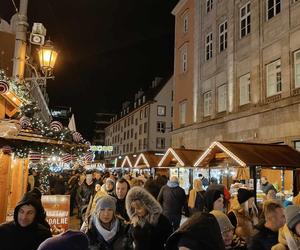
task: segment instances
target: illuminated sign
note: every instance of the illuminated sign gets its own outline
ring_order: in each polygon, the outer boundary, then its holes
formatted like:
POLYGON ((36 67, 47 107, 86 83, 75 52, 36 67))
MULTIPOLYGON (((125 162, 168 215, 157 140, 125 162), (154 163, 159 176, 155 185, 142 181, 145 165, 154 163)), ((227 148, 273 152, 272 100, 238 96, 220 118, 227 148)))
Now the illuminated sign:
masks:
POLYGON ((113 150, 113 146, 102 146, 92 145, 91 147, 90 145, 90 150, 94 152, 112 152, 113 150))

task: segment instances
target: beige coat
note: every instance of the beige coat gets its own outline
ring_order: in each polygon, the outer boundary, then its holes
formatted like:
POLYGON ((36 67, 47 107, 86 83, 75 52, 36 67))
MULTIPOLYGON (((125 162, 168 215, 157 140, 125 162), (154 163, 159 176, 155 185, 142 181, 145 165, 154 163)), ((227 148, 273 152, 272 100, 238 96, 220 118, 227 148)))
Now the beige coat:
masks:
POLYGON ((279 243, 272 247, 272 250, 299 250, 300 248, 300 237, 295 234, 291 231, 289 229, 286 224, 279 230, 278 241, 279 243))

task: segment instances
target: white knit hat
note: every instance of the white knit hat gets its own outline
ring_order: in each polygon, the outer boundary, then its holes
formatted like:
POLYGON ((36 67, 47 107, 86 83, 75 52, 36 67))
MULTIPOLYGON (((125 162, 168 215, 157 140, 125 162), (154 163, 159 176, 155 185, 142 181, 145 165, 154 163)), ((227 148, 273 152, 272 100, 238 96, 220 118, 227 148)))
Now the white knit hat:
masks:
POLYGON ((220 228, 221 233, 223 233, 229 230, 233 230, 234 228, 234 227, 231 223, 228 217, 222 212, 218 210, 212 210, 210 213, 214 215, 217 220, 218 223, 220 228))

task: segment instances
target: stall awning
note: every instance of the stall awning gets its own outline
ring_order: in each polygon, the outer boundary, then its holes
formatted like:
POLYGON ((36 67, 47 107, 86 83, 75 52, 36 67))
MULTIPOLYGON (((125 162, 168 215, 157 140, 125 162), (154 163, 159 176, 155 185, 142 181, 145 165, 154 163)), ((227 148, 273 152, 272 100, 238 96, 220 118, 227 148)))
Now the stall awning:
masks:
POLYGON ((193 166, 193 163, 199 158, 203 151, 202 150, 182 149, 177 149, 169 148, 164 155, 158 164, 158 167, 168 167, 174 165, 183 167, 188 166, 193 166))
POLYGON ((126 155, 123 161, 122 162, 121 167, 124 168, 132 168, 134 166, 136 159, 136 155, 126 155))
POLYGON ((274 167, 278 167, 295 168, 300 167, 300 152, 297 151, 289 146, 285 145, 265 144, 256 143, 236 142, 216 142, 218 141, 212 143, 209 147, 195 163, 194 166, 199 166, 203 167, 207 165, 220 154, 224 153, 230 158, 234 160, 238 165, 242 167, 251 166, 274 167))
POLYGON ((137 168, 147 168, 154 167, 158 166, 159 161, 161 160, 162 156, 158 155, 157 156, 157 152, 142 152, 144 153, 140 153, 135 162, 134 167, 137 168))

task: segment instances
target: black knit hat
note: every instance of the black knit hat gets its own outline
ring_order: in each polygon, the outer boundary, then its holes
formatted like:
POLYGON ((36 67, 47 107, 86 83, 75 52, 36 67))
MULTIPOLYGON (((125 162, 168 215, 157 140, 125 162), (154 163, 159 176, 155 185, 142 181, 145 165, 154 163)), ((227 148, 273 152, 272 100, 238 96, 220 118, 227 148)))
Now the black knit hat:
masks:
POLYGON ((213 208, 214 202, 220 198, 224 198, 224 197, 223 193, 219 190, 215 189, 210 189, 212 190, 207 190, 205 196, 205 198, 206 208, 209 212, 213 210, 213 208))
POLYGON ((254 197, 254 195, 253 191, 243 188, 239 188, 238 191, 237 197, 239 204, 241 204, 245 202, 252 197, 254 197))

